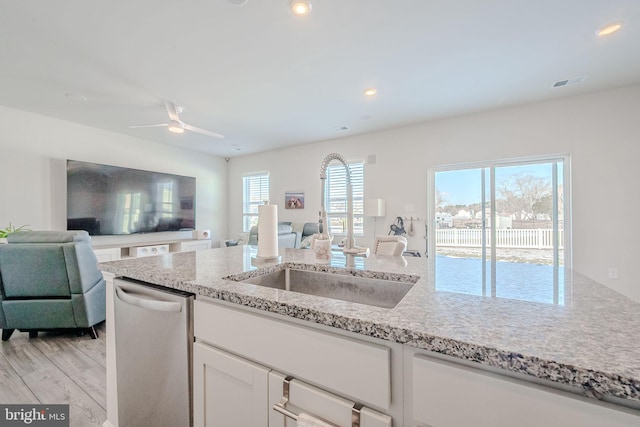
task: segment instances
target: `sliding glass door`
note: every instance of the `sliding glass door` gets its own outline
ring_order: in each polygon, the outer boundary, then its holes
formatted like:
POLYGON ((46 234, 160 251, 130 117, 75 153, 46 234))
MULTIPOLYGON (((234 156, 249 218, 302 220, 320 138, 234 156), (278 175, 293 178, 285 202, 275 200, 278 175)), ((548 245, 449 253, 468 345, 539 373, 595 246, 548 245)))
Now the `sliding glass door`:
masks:
POLYGON ((568 212, 564 201, 568 199, 568 188, 565 184, 568 178, 568 158, 564 156, 494 162, 470 165, 456 165, 435 169, 432 175, 433 189, 433 228, 431 252, 436 257, 436 285, 439 289, 494 297, 526 299, 562 304, 564 300, 563 280, 559 280, 569 259, 567 225, 568 212))

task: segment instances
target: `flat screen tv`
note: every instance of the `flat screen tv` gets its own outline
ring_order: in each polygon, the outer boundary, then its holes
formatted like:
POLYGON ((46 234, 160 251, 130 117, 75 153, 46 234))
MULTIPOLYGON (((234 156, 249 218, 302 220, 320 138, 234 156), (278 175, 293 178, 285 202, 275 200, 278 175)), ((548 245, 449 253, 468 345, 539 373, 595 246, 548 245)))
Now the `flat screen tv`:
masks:
POLYGON ((131 234, 170 231, 193 230, 195 226, 196 178, 163 173, 71 160, 67 160, 67 230, 85 230, 92 235, 127 235, 131 234))

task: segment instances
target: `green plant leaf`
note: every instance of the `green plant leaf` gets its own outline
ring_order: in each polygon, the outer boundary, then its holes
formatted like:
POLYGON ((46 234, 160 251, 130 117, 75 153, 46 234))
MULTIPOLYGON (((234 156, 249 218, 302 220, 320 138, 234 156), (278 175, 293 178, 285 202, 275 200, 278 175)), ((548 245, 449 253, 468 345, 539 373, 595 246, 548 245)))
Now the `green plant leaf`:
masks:
POLYGON ((0 238, 5 238, 9 235, 8 234, 20 231, 31 231, 30 229, 26 228, 29 225, 24 225, 17 227, 13 226, 11 222, 10 221, 9 226, 8 226, 3 229, 0 229, 0 238))

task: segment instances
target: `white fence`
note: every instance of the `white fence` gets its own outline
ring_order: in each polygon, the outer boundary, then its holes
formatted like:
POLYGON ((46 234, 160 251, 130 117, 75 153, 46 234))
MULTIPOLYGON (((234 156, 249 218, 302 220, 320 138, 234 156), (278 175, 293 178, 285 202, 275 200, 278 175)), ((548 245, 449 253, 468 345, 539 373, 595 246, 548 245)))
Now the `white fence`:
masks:
MULTIPOLYGON (((553 229, 498 229, 496 232, 496 247, 501 248, 528 248, 549 249, 553 248, 553 229)), ((436 246, 469 247, 482 247, 482 229, 452 229, 436 229, 436 246)), ((564 240, 564 230, 559 230, 559 248, 562 249, 564 240)), ((491 246, 491 230, 485 230, 487 242, 487 246, 491 246)))

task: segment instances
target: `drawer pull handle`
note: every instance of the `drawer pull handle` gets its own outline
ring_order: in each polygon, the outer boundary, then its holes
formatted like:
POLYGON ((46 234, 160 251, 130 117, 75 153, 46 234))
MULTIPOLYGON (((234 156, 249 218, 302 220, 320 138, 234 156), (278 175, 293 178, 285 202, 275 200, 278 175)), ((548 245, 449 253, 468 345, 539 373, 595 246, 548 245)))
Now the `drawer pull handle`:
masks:
MULTIPOLYGON (((283 381, 283 397, 279 402, 273 405, 273 409, 287 417, 297 421, 299 415, 286 408, 286 404, 289 402, 290 396, 290 382, 295 378, 291 376, 287 376, 283 381)), ((352 422, 351 427, 360 427, 360 417, 363 404, 355 403, 352 409, 352 414, 351 418, 352 422)), ((332 426, 340 427, 336 425, 323 420, 326 423, 332 426)))

